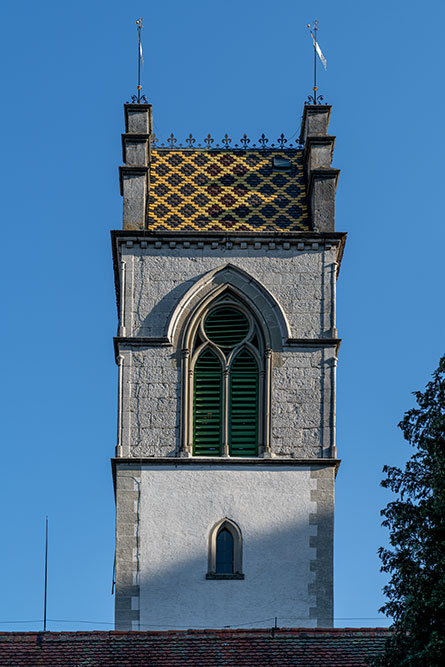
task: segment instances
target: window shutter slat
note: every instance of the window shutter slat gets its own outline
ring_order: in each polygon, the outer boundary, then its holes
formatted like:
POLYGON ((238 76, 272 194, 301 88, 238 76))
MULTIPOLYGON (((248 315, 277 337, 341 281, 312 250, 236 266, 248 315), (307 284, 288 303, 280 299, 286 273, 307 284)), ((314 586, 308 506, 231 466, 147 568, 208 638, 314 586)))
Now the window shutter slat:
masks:
POLYGON ((229 443, 231 456, 257 456, 258 452, 258 390, 259 378, 258 365, 254 357, 247 349, 243 349, 236 357, 232 365, 230 373, 230 386, 229 443))
POLYGON ((249 323, 244 313, 230 306, 224 306, 217 308, 208 315, 204 324, 204 329, 206 334, 211 341, 222 348, 231 348, 242 341, 246 336, 249 330, 249 323))
POLYGON ((194 377, 193 453, 198 456, 221 456, 222 398, 222 372, 221 363, 213 352, 207 348, 200 356, 195 366, 194 377))

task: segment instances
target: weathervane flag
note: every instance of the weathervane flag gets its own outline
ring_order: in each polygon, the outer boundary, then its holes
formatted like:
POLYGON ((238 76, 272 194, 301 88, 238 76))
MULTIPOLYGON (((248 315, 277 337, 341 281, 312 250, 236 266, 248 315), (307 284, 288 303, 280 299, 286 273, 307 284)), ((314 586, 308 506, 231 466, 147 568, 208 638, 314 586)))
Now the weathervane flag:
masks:
POLYGON ((144 65, 143 54, 141 36, 142 24, 142 20, 140 17, 136 22, 136 23, 138 27, 138 31, 139 51, 139 55, 142 66, 144 65))
POLYGON ((312 31, 308 25, 313 42, 314 47, 323 65, 325 70, 327 69, 327 61, 323 54, 319 45, 312 31))

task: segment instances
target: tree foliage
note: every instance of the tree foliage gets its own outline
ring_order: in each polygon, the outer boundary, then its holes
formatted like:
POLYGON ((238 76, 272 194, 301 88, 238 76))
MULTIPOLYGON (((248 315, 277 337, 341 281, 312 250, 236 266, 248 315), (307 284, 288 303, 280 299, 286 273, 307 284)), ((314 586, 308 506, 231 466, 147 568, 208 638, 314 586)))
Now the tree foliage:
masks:
POLYGON ((379 553, 382 563, 381 571, 391 574, 390 582, 383 588, 388 600, 381 610, 393 619, 393 635, 387 644, 384 654, 372 664, 399 667, 437 667, 445 665, 445 355, 424 392, 415 392, 417 407, 408 411, 399 425, 406 439, 416 450, 403 469, 386 465, 382 471, 387 474, 381 485, 397 494, 397 500, 390 502, 381 514, 384 518, 382 524, 390 530, 390 548, 380 548, 379 553))

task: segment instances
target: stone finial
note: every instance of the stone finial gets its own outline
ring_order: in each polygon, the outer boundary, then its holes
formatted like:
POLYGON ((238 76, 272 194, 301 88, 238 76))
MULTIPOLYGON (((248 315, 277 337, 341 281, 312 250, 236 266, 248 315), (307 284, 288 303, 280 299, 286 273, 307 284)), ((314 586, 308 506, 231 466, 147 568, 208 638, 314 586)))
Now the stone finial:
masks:
POLYGON ((300 139, 301 143, 305 143, 307 136, 322 136, 327 135, 331 111, 332 107, 329 105, 305 105, 301 124, 300 139))
POLYGON ((125 114, 125 126, 126 132, 122 136, 122 146, 124 166, 120 167, 120 186, 123 199, 123 229, 144 229, 146 225, 146 213, 149 190, 149 165, 151 157, 150 149, 152 132, 152 106, 148 104, 125 104, 124 108, 125 114))

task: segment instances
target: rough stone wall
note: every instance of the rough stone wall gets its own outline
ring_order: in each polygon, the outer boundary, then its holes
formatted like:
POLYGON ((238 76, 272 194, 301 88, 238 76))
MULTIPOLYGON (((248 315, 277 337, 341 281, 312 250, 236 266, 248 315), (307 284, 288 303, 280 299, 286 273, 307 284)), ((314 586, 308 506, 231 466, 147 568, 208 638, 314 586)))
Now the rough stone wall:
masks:
MULTIPOLYGON (((131 552, 133 571, 139 570, 139 601, 135 596, 136 589, 130 588, 131 595, 117 605, 116 623, 119 628, 144 630, 155 624, 159 630, 174 627, 222 627, 226 625, 249 627, 270 627, 275 615, 281 623, 300 627, 329 626, 332 622, 332 587, 326 586, 329 579, 332 583, 332 541, 326 541, 326 533, 318 533, 318 519, 323 519, 326 502, 319 511, 317 504, 319 498, 333 499, 333 476, 331 468, 325 476, 309 466, 273 467, 266 464, 259 466, 180 466, 171 467, 143 465, 138 477, 141 481, 140 524, 131 523, 131 532, 139 535, 139 550, 131 552), (208 565, 208 539, 212 526, 225 517, 235 521, 242 531, 244 580, 206 580, 208 565), (320 549, 323 553, 322 569, 316 565, 320 549), (139 609, 139 615, 130 612, 139 609)), ((122 489, 134 482, 124 478, 135 473, 121 464, 117 468, 122 489)), ((118 541, 117 563, 120 568, 121 553, 118 541)))
POLYGON ((179 365, 171 347, 150 347, 143 349, 131 349, 130 345, 121 350, 126 381, 124 385, 124 397, 122 409, 122 429, 121 440, 123 456, 143 457, 148 456, 174 456, 178 454, 179 438, 179 392, 180 380, 179 365))
POLYGON ((304 351, 284 348, 280 365, 273 369, 272 386, 272 450, 277 456, 298 457, 330 457, 333 453, 332 448, 335 447, 334 414, 332 407, 333 395, 333 375, 335 371, 336 350, 334 346, 326 349, 307 348, 304 351))
POLYGON ((207 245, 203 249, 165 248, 143 248, 135 244, 130 248, 122 246, 122 258, 126 265, 125 311, 123 315, 127 336, 161 337, 165 335, 168 319, 180 299, 197 280, 209 271, 228 263, 238 266, 268 288, 281 305, 289 321, 291 336, 297 338, 330 336, 332 331, 332 272, 336 270, 336 247, 326 249, 315 243, 313 248, 300 251, 277 249, 226 249, 222 247, 214 249, 207 245))
MULTIPOLYGON (((137 457, 150 456, 178 456, 180 446, 180 350, 173 345, 146 342, 142 345, 136 341, 142 338, 165 339, 173 312, 188 290, 207 273, 229 263, 240 268, 266 287, 281 307, 288 322, 291 338, 316 340, 336 336, 334 315, 336 248, 315 244, 304 250, 276 248, 244 249, 213 248, 208 244, 202 248, 142 247, 139 243, 121 245, 125 272, 121 303, 121 327, 127 339, 120 346, 123 368, 123 379, 120 427, 120 455, 137 457)), ((275 455, 288 457, 328 457, 334 455, 334 383, 336 352, 335 344, 320 346, 300 345, 283 340, 279 350, 273 350, 272 365, 271 425, 272 429, 271 449, 275 455)))

